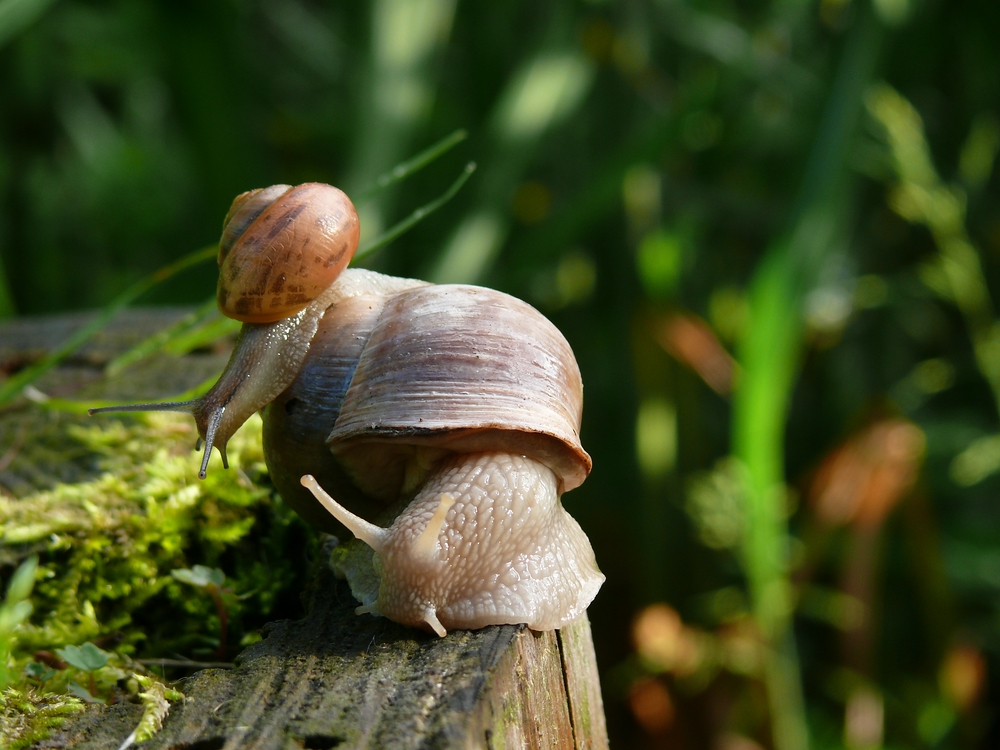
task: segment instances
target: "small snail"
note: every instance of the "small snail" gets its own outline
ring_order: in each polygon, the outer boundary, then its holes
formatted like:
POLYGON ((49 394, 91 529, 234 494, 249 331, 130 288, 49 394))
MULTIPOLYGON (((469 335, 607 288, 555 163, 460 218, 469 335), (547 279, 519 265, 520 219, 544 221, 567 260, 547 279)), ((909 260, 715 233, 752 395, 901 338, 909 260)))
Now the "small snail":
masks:
POLYGON ((435 285, 346 267, 358 244, 359 222, 351 201, 337 188, 313 183, 292 187, 280 185, 239 195, 228 213, 220 243, 219 305, 224 314, 245 322, 228 365, 216 385, 197 401, 105 407, 96 412, 168 410, 192 413, 205 444, 200 476, 204 478, 213 445, 219 449, 226 466, 226 441, 253 412, 263 410, 265 458, 276 489, 303 518, 324 531, 340 532, 339 522, 375 550, 378 597, 359 609, 444 635, 447 629, 522 622, 539 631, 563 626, 582 614, 604 582, 586 535, 560 504, 561 494, 582 484, 592 465, 579 440, 583 382, 566 338, 542 315, 522 301, 490 289, 464 285, 435 285), (360 518, 407 503, 392 524, 383 529, 360 518))

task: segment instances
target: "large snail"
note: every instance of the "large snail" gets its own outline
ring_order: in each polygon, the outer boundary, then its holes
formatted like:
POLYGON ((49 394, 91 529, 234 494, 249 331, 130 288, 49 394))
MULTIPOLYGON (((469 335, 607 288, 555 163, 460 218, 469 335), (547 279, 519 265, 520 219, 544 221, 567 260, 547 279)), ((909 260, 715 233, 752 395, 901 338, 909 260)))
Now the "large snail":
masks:
POLYGON ((229 362, 216 385, 197 401, 108 407, 95 412, 169 410, 193 413, 205 448, 200 475, 204 478, 213 445, 226 463, 226 442, 251 414, 263 409, 265 458, 279 494, 306 520, 322 530, 339 531, 338 521, 374 549, 379 581, 377 599, 358 609, 445 635, 447 629, 521 622, 536 630, 559 628, 582 615, 604 581, 586 535, 562 507, 560 495, 584 482, 592 463, 579 442, 583 382, 565 337, 544 317, 522 301, 491 289, 463 285, 435 285, 346 267, 358 245, 359 219, 347 195, 332 186, 311 183, 293 187, 280 185, 239 195, 228 213, 220 243, 218 303, 224 314, 245 322, 229 362), (359 517, 409 502, 387 530, 359 517))

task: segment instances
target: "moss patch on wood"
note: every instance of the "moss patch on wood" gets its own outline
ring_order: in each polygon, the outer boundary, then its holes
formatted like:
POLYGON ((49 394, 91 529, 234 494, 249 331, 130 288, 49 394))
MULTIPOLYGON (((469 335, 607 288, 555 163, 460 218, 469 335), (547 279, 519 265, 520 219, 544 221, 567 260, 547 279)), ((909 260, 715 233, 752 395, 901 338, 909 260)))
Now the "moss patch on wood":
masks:
POLYGON ((4 416, 2 431, 15 453, 8 462, 16 476, 30 476, 33 466, 49 464, 52 450, 72 457, 84 479, 14 496, 0 495, 0 569, 6 578, 20 562, 35 554, 39 561, 30 600, 31 615, 5 636, 7 690, 2 705, 4 747, 43 736, 69 711, 81 710, 87 702, 135 701, 165 709, 162 702, 148 697, 165 691, 161 683, 135 684, 155 676, 136 659, 181 656, 192 661, 227 660, 242 646, 258 640, 257 628, 276 614, 299 615, 298 595, 311 536, 269 486, 261 448, 260 421, 255 415, 234 437, 229 445, 230 471, 214 456, 206 481, 196 479, 201 455, 192 451, 197 435, 189 417, 173 414, 151 414, 121 419, 92 420, 63 414, 49 415, 32 408, 4 416), (225 572, 225 585, 215 598, 173 576, 172 572, 200 564, 225 572), (59 657, 59 649, 91 643, 111 656, 106 666, 83 672, 59 657), (229 652, 219 653, 223 620, 228 621, 229 652))

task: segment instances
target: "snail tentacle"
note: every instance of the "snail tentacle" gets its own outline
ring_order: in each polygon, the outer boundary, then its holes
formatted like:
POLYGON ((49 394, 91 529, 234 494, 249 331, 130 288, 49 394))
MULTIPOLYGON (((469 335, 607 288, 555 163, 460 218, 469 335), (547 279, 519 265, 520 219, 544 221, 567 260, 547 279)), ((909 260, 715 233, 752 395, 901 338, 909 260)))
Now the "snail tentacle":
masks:
POLYGON ((387 530, 369 522, 352 513, 338 503, 321 487, 312 475, 304 475, 301 479, 302 485, 307 488, 326 509, 356 536, 378 553, 383 552, 388 534, 387 530))

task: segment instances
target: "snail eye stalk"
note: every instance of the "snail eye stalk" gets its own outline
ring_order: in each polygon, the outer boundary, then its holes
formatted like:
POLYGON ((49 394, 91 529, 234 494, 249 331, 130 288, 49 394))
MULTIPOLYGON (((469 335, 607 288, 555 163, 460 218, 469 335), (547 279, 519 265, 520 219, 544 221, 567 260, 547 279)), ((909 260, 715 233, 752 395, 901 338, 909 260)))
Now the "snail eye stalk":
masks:
MULTIPOLYGON (((90 416, 107 413, 146 412, 177 412, 197 415, 202 404, 202 400, 133 404, 93 408, 87 410, 90 416)), ((199 473, 199 479, 205 479, 212 449, 215 443, 215 437, 226 407, 222 407, 212 411, 208 419, 205 437, 203 458, 199 473)), ((224 444, 219 446, 224 468, 228 469, 228 459, 224 444)), ((202 447, 203 439, 199 437, 194 450, 198 450, 202 447)))

